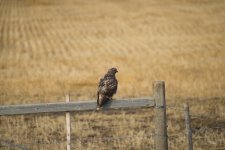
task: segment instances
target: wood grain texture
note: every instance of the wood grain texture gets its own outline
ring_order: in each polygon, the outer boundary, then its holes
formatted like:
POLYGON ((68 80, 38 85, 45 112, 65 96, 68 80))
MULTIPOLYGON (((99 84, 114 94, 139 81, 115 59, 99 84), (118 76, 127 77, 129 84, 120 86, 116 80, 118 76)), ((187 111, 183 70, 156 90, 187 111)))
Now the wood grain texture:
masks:
MULTIPOLYGON (((78 111, 92 110, 96 110, 96 100, 91 100, 93 101, 86 101, 74 102, 66 103, 68 102, 54 103, 32 104, 20 105, 12 105, 0 106, 0 115, 12 115, 27 114, 42 113, 59 112, 78 111)), ((150 107, 155 105, 153 98, 138 98, 136 99, 127 99, 117 100, 113 100, 109 102, 104 105, 103 110, 108 109, 128 108, 135 107, 150 107)))
POLYGON ((193 150, 192 136, 191 121, 189 111, 189 106, 186 102, 184 105, 184 115, 185 121, 186 131, 187 141, 188 139, 187 144, 188 144, 187 147, 188 145, 188 150, 193 150))
POLYGON ((155 103, 156 103, 155 108, 155 135, 155 140, 156 150, 168 150, 168 144, 167 127, 166 110, 165 90, 165 82, 163 81, 157 81, 153 83, 153 88, 155 103))
MULTIPOLYGON (((71 148, 71 127, 70 116, 70 112, 66 112, 66 120, 67 134, 67 150, 70 150, 71 148)), ((66 97, 66 103, 68 103, 69 105, 70 101, 70 96, 68 95, 64 96, 66 97)))

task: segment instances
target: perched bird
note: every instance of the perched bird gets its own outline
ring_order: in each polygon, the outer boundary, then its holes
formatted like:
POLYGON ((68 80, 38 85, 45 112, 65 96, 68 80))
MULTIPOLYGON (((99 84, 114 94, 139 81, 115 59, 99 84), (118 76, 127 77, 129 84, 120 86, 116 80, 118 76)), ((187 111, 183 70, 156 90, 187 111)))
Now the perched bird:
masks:
POLYGON ((112 100, 112 96, 117 92, 117 88, 118 82, 116 78, 115 74, 118 72, 116 68, 111 68, 111 70, 110 68, 106 74, 105 74, 103 78, 100 79, 97 92, 97 110, 99 110, 107 101, 112 100))

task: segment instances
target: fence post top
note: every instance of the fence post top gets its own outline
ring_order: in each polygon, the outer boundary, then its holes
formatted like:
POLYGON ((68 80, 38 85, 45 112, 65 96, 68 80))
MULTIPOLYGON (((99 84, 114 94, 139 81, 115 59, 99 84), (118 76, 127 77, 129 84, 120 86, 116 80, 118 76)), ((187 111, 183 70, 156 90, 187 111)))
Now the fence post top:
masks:
POLYGON ((155 81, 152 83, 157 84, 165 84, 165 81, 159 80, 160 81, 155 81))
POLYGON ((188 103, 184 103, 184 105, 183 105, 186 110, 189 106, 189 104, 188 103))

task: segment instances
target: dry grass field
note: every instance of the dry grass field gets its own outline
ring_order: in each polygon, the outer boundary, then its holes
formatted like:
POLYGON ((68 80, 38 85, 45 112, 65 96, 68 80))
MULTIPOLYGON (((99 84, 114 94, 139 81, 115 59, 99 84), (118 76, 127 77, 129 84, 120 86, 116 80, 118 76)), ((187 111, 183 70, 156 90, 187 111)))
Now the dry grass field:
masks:
MULTIPOLYGON (((189 102, 193 116, 192 124, 194 129, 193 134, 194 150, 225 150, 225 129, 217 126, 225 126, 225 0, 143 0, 139 1, 131 0, 9 0, 0 0, 0 105, 13 104, 22 104, 65 101, 64 94, 70 92, 73 100, 82 100, 95 99, 98 80, 110 67, 117 67, 119 71, 117 75, 119 82, 119 88, 115 99, 127 97, 144 97, 152 95, 152 82, 156 80, 164 80, 166 84, 167 104, 182 109, 183 102, 189 102)), ((151 134, 154 130, 154 118, 152 109, 138 109, 128 111, 92 112, 72 114, 72 148, 77 149, 154 149, 153 138, 151 134)), ((56 150, 66 149, 65 113, 53 114, 30 115, 20 116, 0 116, 0 140, 5 142, 0 143, 0 149, 21 149, 21 146, 33 150, 56 150), (11 147, 6 144, 11 143, 11 147)), ((169 148, 175 150, 186 149, 183 113, 180 109, 173 109, 168 106, 168 118, 169 148)))

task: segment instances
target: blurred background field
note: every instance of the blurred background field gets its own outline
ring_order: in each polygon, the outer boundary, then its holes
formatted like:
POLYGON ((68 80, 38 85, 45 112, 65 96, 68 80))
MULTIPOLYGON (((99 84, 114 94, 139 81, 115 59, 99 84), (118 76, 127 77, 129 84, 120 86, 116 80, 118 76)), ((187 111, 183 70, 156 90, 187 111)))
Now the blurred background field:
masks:
MULTIPOLYGON (((220 149, 225 147, 225 129, 215 129, 216 126, 225 126, 225 18, 225 0, 181 0, 163 0, 159 1, 153 0, 144 0, 140 1, 130 0, 94 0, 90 1, 84 0, 0 0, 0 105, 21 104, 65 101, 64 94, 70 92, 73 101, 95 99, 98 81, 110 67, 117 67, 119 71, 117 75, 119 86, 115 99, 129 97, 144 97, 152 95, 152 82, 156 80, 164 80, 166 84, 167 104, 182 108, 184 102, 190 102, 192 113, 201 116, 200 119, 193 119, 193 125, 196 130, 194 145, 195 149, 220 149), (197 103, 200 99, 201 103, 197 103)), ((103 137, 112 135, 133 137, 138 134, 142 139, 138 139, 134 145, 130 145, 130 139, 120 140, 113 140, 108 142, 83 140, 78 145, 77 149, 87 148, 92 149, 100 143, 101 149, 114 148, 124 149, 128 148, 141 149, 152 149, 151 138, 147 141, 143 140, 145 135, 143 131, 149 132, 154 128, 152 110, 137 110, 133 113, 124 111, 117 114, 111 113, 101 113, 73 114, 75 122, 88 125, 89 130, 81 129, 75 126, 73 131, 73 137, 80 135, 84 137, 103 137), (110 129, 112 122, 116 123, 116 129, 110 129), (117 117, 119 121, 112 120, 117 117)), ((65 149, 65 143, 39 145, 37 141, 47 143, 55 138, 59 141, 65 141, 65 121, 64 114, 46 114, 38 115, 0 117, 0 138, 8 140, 16 144, 26 145, 30 149, 65 149), (29 146, 29 143, 36 143, 37 145, 29 146)), ((181 134, 182 136, 170 138, 170 149, 185 149, 185 143, 183 115, 179 110, 168 109, 168 126, 170 134, 181 134)))

